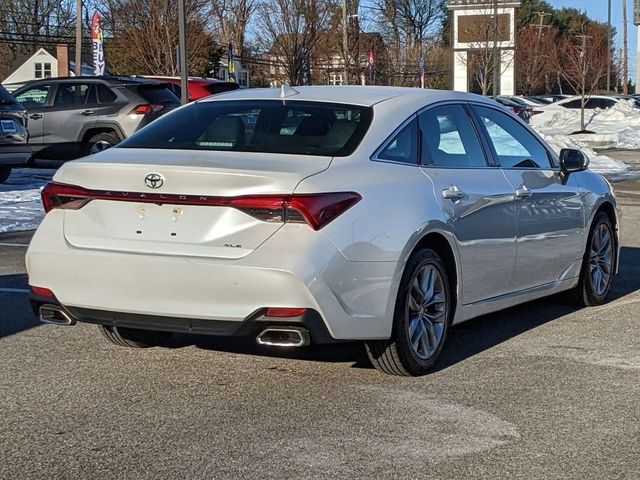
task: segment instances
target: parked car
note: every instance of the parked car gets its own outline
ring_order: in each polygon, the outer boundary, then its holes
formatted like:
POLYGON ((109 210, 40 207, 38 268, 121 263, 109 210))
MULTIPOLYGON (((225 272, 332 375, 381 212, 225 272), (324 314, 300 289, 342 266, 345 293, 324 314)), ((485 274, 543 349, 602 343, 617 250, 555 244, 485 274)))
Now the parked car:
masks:
POLYGON ((561 94, 546 94, 542 95, 539 95, 535 97, 537 98, 551 102, 549 103, 554 103, 571 97, 573 95, 561 94))
POLYGON ((174 332, 253 337, 262 345, 289 347, 345 341, 364 341, 371 362, 383 372, 400 375, 426 374, 442 350, 451 324, 562 291, 583 306, 604 304, 619 264, 619 208, 610 184, 599 174, 587 170, 588 160, 580 150, 563 150, 559 156, 530 128, 488 98, 454 92, 390 87, 334 86, 242 90, 192 103, 169 114, 108 151, 64 165, 42 192, 47 214, 32 240, 26 258, 34 308, 44 322, 69 325, 79 322, 98 324, 111 343, 137 348, 161 344, 174 332))
MULTIPOLYGON (((577 110, 581 109, 582 100, 580 96, 573 96, 545 106, 537 107, 535 110, 534 124, 538 124, 546 122, 552 119, 555 114, 568 110, 577 110)), ((612 107, 625 99, 613 96, 593 95, 587 99, 585 106, 585 114, 592 115, 596 109, 606 109, 612 107)))
MULTIPOLYGON (((188 93, 189 101, 195 101, 209 96, 239 89, 240 87, 237 83, 224 81, 214 79, 192 78, 188 78, 188 93)), ((152 78, 167 83, 169 87, 178 98, 181 98, 181 79, 178 77, 159 77, 155 76, 145 78, 152 78)))
POLYGON ((523 120, 528 123, 530 119, 533 114, 533 110, 525 104, 506 97, 500 97, 500 96, 496 98, 496 101, 518 116, 523 120))
POLYGON ((13 167, 26 165, 30 156, 26 146, 28 140, 27 117, 25 108, 17 102, 13 96, 0 85, 0 183, 5 182, 9 177, 13 167))
POLYGON ((28 111, 30 137, 28 146, 34 158, 67 160, 99 152, 116 144, 159 117, 180 105, 178 98, 173 94, 166 83, 146 79, 122 77, 72 77, 68 78, 49 78, 32 82, 15 91, 14 96, 28 111))

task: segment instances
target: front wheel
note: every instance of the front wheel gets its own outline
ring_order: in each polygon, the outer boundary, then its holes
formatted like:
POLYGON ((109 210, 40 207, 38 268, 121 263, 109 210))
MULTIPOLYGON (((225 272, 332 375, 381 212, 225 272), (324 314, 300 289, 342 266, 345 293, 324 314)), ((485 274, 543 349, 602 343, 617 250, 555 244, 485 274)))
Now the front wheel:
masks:
POLYGON ((578 285, 568 293, 570 302, 579 306, 596 306, 605 303, 610 290, 615 271, 616 243, 614 230, 611 222, 607 214, 600 212, 595 217, 590 231, 584 256, 578 285))
POLYGON ((376 369, 388 374, 406 376, 417 376, 426 374, 434 364, 444 346, 452 312, 452 294, 445 264, 437 253, 430 249, 422 249, 414 254, 409 261, 403 275, 396 303, 392 335, 391 339, 386 341, 370 341, 365 344, 369 359, 376 369))
POLYGON ((138 348, 147 348, 161 345, 167 341, 173 333, 169 332, 144 330, 120 327, 100 325, 99 327, 104 337, 112 343, 121 347, 138 348))
POLYGON ((0 166, 0 183, 4 183, 9 177, 11 174, 12 168, 7 166, 0 166))

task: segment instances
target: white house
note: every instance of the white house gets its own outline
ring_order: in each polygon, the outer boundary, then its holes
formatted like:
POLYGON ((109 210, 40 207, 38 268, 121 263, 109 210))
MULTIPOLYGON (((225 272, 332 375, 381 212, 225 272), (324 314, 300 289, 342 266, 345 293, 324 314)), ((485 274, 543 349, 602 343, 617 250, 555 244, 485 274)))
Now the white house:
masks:
MULTIPOLYGON (((2 81, 2 85, 10 91, 13 91, 30 81, 46 78, 55 77, 75 76, 75 62, 71 61, 69 57, 69 50, 68 45, 57 45, 55 51, 43 48, 38 49, 35 53, 30 56, 26 55, 18 56, 12 66, 11 73, 2 81)), ((87 56, 83 55, 82 72, 83 75, 93 75, 93 68, 87 56)))
MULTIPOLYGON (((240 61, 234 58, 233 63, 235 71, 236 80, 241 88, 246 88, 250 87, 250 70, 247 68, 241 65, 240 61)), ((224 57, 220 59, 220 63, 217 74, 217 79, 225 81, 229 81, 229 65, 228 58, 224 57)))

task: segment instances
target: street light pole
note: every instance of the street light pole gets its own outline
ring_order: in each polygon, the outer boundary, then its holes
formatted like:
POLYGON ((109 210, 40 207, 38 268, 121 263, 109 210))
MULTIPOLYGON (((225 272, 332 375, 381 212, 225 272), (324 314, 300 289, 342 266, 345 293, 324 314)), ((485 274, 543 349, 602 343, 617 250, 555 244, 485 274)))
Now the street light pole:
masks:
POLYGON ((80 77, 82 73, 81 65, 82 33, 82 0, 77 0, 76 13, 76 36, 75 59, 75 76, 80 77))
POLYGON ((184 104, 188 103, 189 99, 188 90, 188 76, 187 53, 187 48, 186 31, 187 27, 186 23, 185 0, 178 0, 178 7, 179 39, 179 63, 181 78, 181 103, 184 104))
POLYGON ((343 40, 344 62, 344 75, 343 84, 348 86, 349 82, 348 74, 349 76, 349 62, 348 39, 348 20, 349 18, 347 8, 347 0, 343 0, 342 4, 343 16, 343 40))

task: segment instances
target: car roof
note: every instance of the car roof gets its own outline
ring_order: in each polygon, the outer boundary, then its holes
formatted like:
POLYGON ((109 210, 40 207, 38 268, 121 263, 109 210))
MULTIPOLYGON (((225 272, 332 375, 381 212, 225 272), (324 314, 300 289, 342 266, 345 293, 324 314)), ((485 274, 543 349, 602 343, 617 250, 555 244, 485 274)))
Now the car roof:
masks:
POLYGON ((424 105, 444 101, 458 100, 464 102, 473 101, 486 103, 490 104, 490 100, 485 97, 473 94, 443 90, 436 90, 402 87, 364 86, 304 86, 287 87, 281 88, 262 88, 240 89, 199 100, 197 102, 204 102, 238 100, 278 100, 326 102, 364 106, 372 106, 393 99, 402 99, 408 101, 415 101, 415 105, 424 105))

